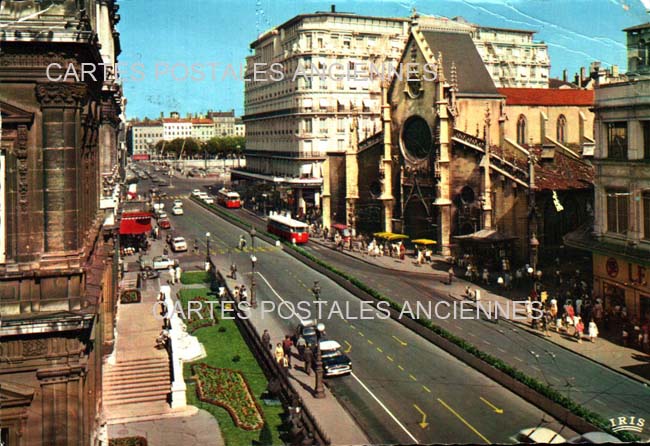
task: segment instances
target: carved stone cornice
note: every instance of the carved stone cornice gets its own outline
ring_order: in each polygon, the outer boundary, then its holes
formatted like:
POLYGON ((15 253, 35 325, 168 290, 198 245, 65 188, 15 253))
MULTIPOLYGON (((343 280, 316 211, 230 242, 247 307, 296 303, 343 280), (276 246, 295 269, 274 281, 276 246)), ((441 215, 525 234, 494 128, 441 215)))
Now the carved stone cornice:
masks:
POLYGON ((80 54, 74 54, 63 52, 55 52, 51 51, 46 53, 17 53, 2 51, 0 54, 0 67, 25 68, 38 68, 45 67, 53 63, 59 63, 64 69, 70 65, 73 64, 79 73, 80 66, 77 60, 80 54))
POLYGON ((37 84, 36 89, 37 100, 45 107, 54 107, 79 106, 85 100, 87 93, 87 85, 80 83, 50 82, 37 84))

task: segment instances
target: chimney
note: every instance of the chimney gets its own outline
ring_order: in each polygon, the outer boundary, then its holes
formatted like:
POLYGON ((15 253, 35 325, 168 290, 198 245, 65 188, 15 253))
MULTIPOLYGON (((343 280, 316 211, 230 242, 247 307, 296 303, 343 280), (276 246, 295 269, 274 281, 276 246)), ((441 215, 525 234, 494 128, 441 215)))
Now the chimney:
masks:
POLYGON ((336 6, 335 4, 331 4, 331 13, 336 13, 336 6))
POLYGON ((162 120, 164 117, 164 113, 162 110, 160 113, 160 119, 162 120))
POLYGON ((611 76, 614 78, 618 78, 619 76, 619 69, 618 65, 612 65, 611 70, 611 76))
POLYGON ((580 85, 578 85, 582 88, 584 80, 586 79, 586 71, 585 67, 581 67, 580 70, 580 85))
POLYGON ((574 79, 574 83, 579 86, 579 75, 576 73, 575 72, 574 79))
POLYGON ((567 69, 564 69, 562 73, 562 80, 565 82, 567 82, 568 78, 568 73, 567 69))

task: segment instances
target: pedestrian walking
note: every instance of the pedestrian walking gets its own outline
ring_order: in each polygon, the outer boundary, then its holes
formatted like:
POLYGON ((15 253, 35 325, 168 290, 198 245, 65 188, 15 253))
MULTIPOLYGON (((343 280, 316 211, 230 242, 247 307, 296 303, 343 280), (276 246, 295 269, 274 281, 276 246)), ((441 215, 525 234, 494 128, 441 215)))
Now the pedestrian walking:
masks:
POLYGON ((284 356, 288 358, 288 362, 290 368, 291 366, 291 360, 292 354, 291 349, 293 345, 293 343, 289 335, 286 335, 284 340, 282 343, 282 345, 284 356))
POLYGON ((591 342, 594 343, 598 335, 599 334, 597 325, 595 321, 593 320, 592 319, 589 323, 588 330, 588 335, 590 339, 591 342))
POLYGON ((274 351, 274 356, 278 364, 282 365, 282 361, 284 356, 284 351, 281 343, 278 342, 274 351))
POLYGON ((304 349, 303 357, 304 365, 305 372, 309 375, 311 374, 311 370, 313 366, 313 352, 310 346, 304 349))
POLYGON ((262 336, 262 342, 265 347, 265 348, 272 349, 271 338, 270 334, 268 330, 269 329, 265 329, 262 336))
POLYGON ((449 270, 448 271, 448 285, 452 285, 453 280, 454 276, 454 271, 453 266, 450 266, 449 270))
POLYGON ((196 239, 194 240, 193 251, 194 253, 198 253, 199 249, 199 247, 198 240, 196 239))
POLYGON ((307 345, 306 341, 302 335, 299 335, 299 336, 296 342, 296 346, 298 350, 299 356, 300 358, 304 360, 304 355, 305 349, 307 345))
POLYGON ((170 280, 170 284, 173 285, 175 284, 176 272, 173 266, 170 266, 168 272, 169 272, 170 280))
POLYGON ((236 280, 237 276, 237 267, 235 263, 232 263, 230 267, 230 277, 234 280, 236 280))
POLYGON ((489 284, 489 273, 487 268, 485 268, 484 267, 482 277, 484 285, 485 284, 489 284))
POLYGON ((584 325, 581 318, 577 316, 577 322, 575 326, 576 335, 578 342, 578 343, 582 343, 582 337, 584 330, 584 325))
POLYGON ((240 237, 238 246, 240 250, 244 250, 246 246, 246 240, 244 235, 242 234, 240 237))

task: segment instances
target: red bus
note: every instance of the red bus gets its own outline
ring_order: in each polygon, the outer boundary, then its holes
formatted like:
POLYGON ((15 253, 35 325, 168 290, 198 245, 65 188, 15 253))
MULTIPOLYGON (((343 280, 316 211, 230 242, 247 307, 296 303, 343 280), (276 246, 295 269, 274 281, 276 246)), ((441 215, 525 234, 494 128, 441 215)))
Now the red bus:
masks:
POLYGON ((293 219, 288 216, 277 214, 272 212, 267 221, 268 221, 267 230, 271 233, 293 243, 300 244, 308 243, 307 242, 309 238, 308 229, 308 225, 302 222, 293 219))
POLYGON ((240 208, 241 204, 240 195, 236 192, 223 188, 218 191, 217 196, 217 201, 219 204, 228 208, 240 208))

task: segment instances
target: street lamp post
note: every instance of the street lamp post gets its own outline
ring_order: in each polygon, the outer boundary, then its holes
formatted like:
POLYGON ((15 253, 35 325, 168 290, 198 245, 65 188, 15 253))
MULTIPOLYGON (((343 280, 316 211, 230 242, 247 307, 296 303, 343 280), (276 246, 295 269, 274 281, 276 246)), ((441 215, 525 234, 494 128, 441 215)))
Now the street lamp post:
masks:
POLYGON ((253 308, 257 308, 256 295, 255 270, 255 268, 257 259, 255 255, 255 243, 256 231, 253 226, 250 233, 252 249, 251 262, 252 269, 251 280, 251 305, 253 308))
POLYGON ((206 249, 205 270, 209 272, 211 260, 210 257, 210 232, 206 232, 206 249))
POLYGON ((320 342, 322 335, 325 330, 325 325, 321 322, 319 322, 316 327, 317 341, 317 346, 315 366, 315 398, 324 398, 325 396, 323 381, 323 372, 322 355, 320 346, 320 342))
POLYGON ((321 289, 318 281, 314 281, 314 284, 312 288, 312 293, 313 293, 316 300, 319 300, 320 298, 321 289))

